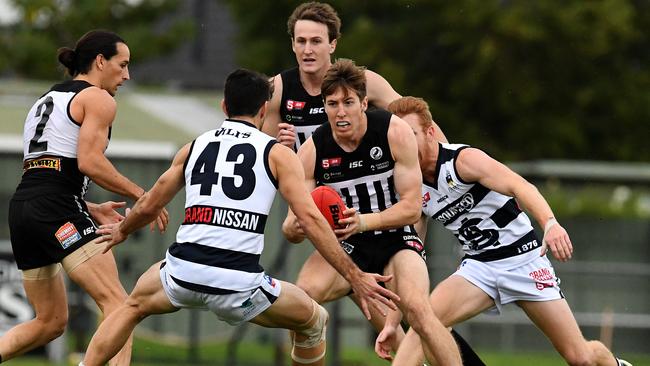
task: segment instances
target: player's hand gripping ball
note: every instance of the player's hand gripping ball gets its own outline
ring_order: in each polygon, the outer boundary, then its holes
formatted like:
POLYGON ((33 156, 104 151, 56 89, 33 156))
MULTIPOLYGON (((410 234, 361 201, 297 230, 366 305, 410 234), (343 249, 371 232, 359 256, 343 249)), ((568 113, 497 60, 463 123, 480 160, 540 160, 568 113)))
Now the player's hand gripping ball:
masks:
POLYGON ((313 200, 323 216, 325 217, 332 228, 335 229, 345 227, 337 222, 344 217, 343 212, 346 208, 345 204, 337 192, 333 189, 327 186, 317 186, 311 193, 313 200))

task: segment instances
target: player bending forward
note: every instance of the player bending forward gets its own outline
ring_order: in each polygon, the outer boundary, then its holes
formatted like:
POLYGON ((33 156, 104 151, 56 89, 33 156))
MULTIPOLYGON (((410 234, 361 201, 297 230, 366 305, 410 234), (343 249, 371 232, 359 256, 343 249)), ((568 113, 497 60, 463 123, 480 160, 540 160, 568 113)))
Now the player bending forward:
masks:
MULTIPOLYGON (((626 366, 630 363, 616 358, 601 342, 585 340, 561 291, 553 268, 545 254, 548 247, 559 261, 570 260, 573 249, 568 234, 555 218, 550 207, 535 187, 501 163, 491 158, 481 150, 464 145, 439 143, 436 139, 428 106, 421 98, 405 97, 391 103, 388 109, 411 125, 416 137, 422 174, 423 213, 418 232, 424 236, 426 217, 432 217, 454 233, 462 246, 465 256, 456 272, 436 286, 429 298, 434 311, 445 326, 452 326, 489 309, 499 313, 503 305, 515 302, 548 338, 569 365, 581 365, 626 366), (527 215, 520 210, 518 203, 527 209, 544 231, 543 241, 539 242, 527 215)), ((393 365, 421 365, 422 353, 418 335, 410 330, 397 352, 393 365)), ((377 340, 376 350, 380 356, 387 357, 391 338, 399 318, 391 316, 377 340)))

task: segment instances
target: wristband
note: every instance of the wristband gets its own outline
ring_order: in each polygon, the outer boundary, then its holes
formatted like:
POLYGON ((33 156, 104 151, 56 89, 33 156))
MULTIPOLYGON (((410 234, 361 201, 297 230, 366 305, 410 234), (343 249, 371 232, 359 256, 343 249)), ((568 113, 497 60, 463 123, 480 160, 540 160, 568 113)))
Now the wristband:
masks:
POLYGON ((557 221, 554 217, 551 217, 546 223, 544 229, 544 236, 550 229, 550 228, 559 223, 557 221))
POLYGON ((361 214, 359 214, 359 233, 361 233, 367 230, 367 226, 364 220, 363 219, 361 214))

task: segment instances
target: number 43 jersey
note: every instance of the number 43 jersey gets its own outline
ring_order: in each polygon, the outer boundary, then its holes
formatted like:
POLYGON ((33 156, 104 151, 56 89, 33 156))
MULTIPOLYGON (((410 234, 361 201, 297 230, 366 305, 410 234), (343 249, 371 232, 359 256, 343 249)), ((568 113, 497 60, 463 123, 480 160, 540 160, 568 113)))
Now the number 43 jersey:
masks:
POLYGON ((183 287, 204 293, 221 294, 257 288, 265 275, 259 261, 264 245, 264 227, 277 190, 277 182, 269 168, 269 153, 276 140, 262 132, 248 122, 228 119, 217 129, 204 133, 194 141, 184 167, 186 186, 185 218, 177 233, 176 241, 167 252, 167 268, 173 280, 183 287))
POLYGON ((72 118, 70 111, 70 105, 73 99, 78 93, 93 85, 81 80, 70 80, 53 86, 48 92, 38 99, 29 112, 26 118, 24 128, 24 173, 20 184, 17 190, 17 198, 27 198, 39 195, 69 193, 83 197, 87 188, 89 181, 78 169, 77 162, 77 144, 79 135, 80 123, 72 118))
POLYGON ((528 216, 519 208, 515 199, 489 189, 478 183, 465 182, 457 175, 455 162, 460 151, 469 146, 457 144, 440 144, 436 170, 436 182, 424 182, 422 189, 423 198, 422 209, 424 214, 441 223, 454 234, 461 244, 465 257, 483 262, 489 262, 493 266, 504 269, 510 269, 529 262, 538 257, 541 243, 537 238, 528 216))

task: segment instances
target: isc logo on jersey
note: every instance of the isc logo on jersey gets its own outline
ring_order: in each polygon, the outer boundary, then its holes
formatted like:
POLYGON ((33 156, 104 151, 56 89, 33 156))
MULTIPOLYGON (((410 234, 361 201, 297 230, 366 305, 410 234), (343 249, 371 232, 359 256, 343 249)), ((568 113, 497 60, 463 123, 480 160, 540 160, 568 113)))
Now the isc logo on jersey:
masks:
POLYGON ((287 100, 286 103, 286 109, 289 111, 296 109, 294 110, 302 110, 304 107, 306 103, 307 102, 299 101, 287 100))
POLYGON ((310 108, 309 113, 310 114, 319 114, 324 113, 324 107, 313 107, 315 108, 310 108))

